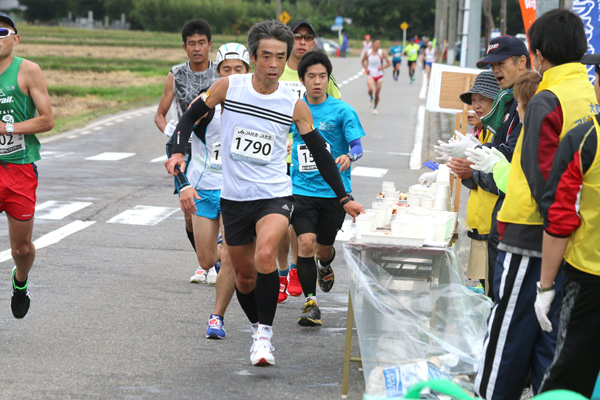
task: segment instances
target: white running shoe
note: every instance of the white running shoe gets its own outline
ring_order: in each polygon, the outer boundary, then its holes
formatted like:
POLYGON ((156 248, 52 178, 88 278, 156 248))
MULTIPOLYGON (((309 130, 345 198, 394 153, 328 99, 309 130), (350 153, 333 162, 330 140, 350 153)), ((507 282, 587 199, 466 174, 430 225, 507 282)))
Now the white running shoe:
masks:
POLYGON ((206 272, 206 283, 210 284, 211 285, 215 285, 216 283, 217 277, 218 275, 214 267, 213 267, 206 272))
POLYGON ((203 283, 207 283, 207 271, 206 271, 200 267, 199 267, 194 274, 190 279, 190 282, 199 284, 203 283))
POLYGON ((254 342, 251 351, 250 359, 253 366, 267 366, 274 365, 275 363, 274 355, 273 354, 274 348, 268 338, 263 336, 259 336, 254 342))
POLYGON ((372 115, 377 115, 378 113, 377 109, 375 107, 372 112, 374 114, 372 115))

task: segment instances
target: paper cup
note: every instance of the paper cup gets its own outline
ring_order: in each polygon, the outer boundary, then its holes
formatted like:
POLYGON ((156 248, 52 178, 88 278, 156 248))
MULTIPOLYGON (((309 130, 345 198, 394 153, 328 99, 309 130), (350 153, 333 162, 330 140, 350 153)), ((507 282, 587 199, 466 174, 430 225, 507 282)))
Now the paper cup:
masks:
POLYGON ((407 202, 409 206, 414 207, 420 207, 421 205, 421 196, 417 194, 413 193, 409 193, 407 196, 407 202))
POLYGON ((360 214, 356 217, 356 221, 355 226, 357 239, 362 239, 362 234, 364 233, 373 232, 373 226, 375 218, 374 214, 364 213, 366 214, 360 214))

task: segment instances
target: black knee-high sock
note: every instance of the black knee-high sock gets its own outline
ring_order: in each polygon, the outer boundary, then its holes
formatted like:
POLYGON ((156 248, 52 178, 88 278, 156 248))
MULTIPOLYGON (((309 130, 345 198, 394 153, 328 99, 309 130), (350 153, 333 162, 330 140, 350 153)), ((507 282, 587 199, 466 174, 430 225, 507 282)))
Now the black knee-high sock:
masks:
POLYGON ((255 293, 255 289, 247 294, 241 293, 236 286, 235 288, 237 297, 241 307, 245 313, 251 324, 257 323, 259 320, 258 314, 255 293))
POLYGON ((279 292, 279 275, 277 269, 271 273, 267 274, 257 273, 255 292, 255 296, 258 313, 259 324, 272 326, 275 315, 279 292))
POLYGON ((191 244, 194 249, 195 252, 196 250, 194 236, 192 231, 187 230, 187 227, 186 229, 186 233, 189 240, 191 244))
POLYGON ((314 257, 302 257, 298 256, 298 261, 297 265, 298 277, 305 296, 305 297, 314 296, 316 293, 317 269, 314 257))

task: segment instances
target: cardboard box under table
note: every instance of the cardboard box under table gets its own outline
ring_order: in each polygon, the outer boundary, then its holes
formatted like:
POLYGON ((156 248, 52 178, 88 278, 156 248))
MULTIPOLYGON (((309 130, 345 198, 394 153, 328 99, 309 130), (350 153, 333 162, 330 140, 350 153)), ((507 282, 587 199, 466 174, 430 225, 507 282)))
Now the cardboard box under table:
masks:
POLYGON ((483 296, 467 289, 452 247, 415 247, 364 243, 353 239, 344 244, 344 253, 350 276, 350 292, 343 377, 342 396, 346 396, 350 355, 351 333, 353 318, 356 323, 361 357, 352 359, 362 361, 366 386, 366 396, 373 395, 393 397, 402 395, 407 387, 419 381, 440 377, 455 380, 467 389, 471 388, 477 362, 485 333, 485 323, 492 303, 483 296))

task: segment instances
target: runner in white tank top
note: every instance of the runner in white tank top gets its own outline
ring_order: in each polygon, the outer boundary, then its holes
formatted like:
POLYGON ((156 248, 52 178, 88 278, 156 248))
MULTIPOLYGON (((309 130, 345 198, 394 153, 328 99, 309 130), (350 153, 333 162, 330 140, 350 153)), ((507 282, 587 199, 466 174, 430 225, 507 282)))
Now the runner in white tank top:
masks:
POLYGON ((364 74, 367 75, 367 80, 368 92, 370 99, 370 104, 373 108, 373 114, 378 115, 377 107, 379 103, 379 96, 382 85, 383 70, 391 65, 391 63, 386 53, 380 49, 380 40, 378 39, 373 40, 371 49, 362 57, 362 63, 364 70, 364 74))
POLYGON ((289 178, 286 174, 286 143, 289 126, 295 123, 315 161, 320 173, 334 191, 342 207, 354 217, 365 210, 346 193, 334 159, 327 150, 324 139, 314 128, 310 111, 305 102, 298 100, 291 90, 278 82, 295 39, 289 28, 276 20, 260 21, 252 26, 248 34, 251 61, 255 66, 254 74, 247 76, 236 76, 220 79, 211 88, 205 101, 198 98, 182 117, 175 131, 173 156, 164 164, 171 175, 177 175, 177 170, 186 167, 182 151, 193 122, 218 104, 222 104, 225 110, 222 116, 223 177, 224 185, 221 202, 226 238, 236 275, 236 291, 238 299, 252 326, 254 335, 250 358, 253 365, 271 365, 275 363, 271 341, 273 322, 277 305, 279 283, 276 260, 277 247, 288 228, 293 208, 289 178))

